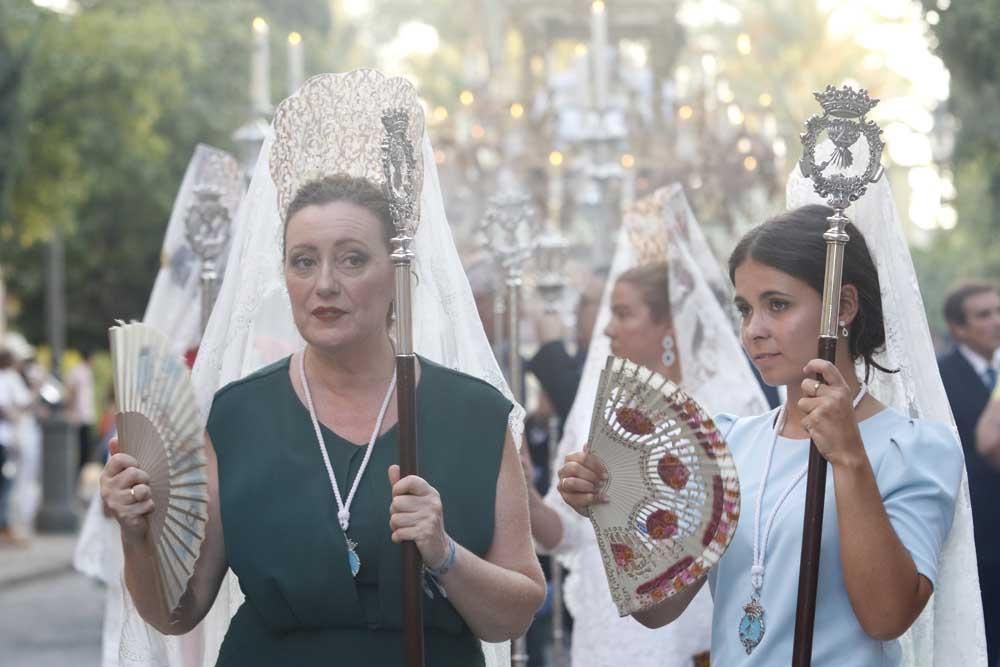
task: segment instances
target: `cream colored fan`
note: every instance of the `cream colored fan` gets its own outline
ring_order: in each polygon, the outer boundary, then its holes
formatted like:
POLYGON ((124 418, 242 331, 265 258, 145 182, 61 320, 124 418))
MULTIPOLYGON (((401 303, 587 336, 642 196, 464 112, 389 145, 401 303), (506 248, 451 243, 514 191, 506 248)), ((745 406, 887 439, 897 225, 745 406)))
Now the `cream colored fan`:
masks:
POLYGON ((605 464, 609 478, 601 490, 610 502, 593 506, 590 515, 605 566, 611 593, 621 616, 647 608, 681 591, 715 566, 735 533, 741 503, 734 461, 713 422, 693 399, 661 375, 626 360, 610 357, 601 376, 592 420, 588 450, 605 464))
POLYGON ((140 468, 149 474, 155 508, 150 517, 150 530, 157 553, 158 567, 166 603, 172 614, 177 609, 193 572, 205 534, 208 498, 205 454, 202 423, 188 369, 180 357, 170 351, 167 340, 153 328, 140 323, 120 324, 109 331, 115 393, 118 408, 117 425, 120 450, 136 458, 140 468))

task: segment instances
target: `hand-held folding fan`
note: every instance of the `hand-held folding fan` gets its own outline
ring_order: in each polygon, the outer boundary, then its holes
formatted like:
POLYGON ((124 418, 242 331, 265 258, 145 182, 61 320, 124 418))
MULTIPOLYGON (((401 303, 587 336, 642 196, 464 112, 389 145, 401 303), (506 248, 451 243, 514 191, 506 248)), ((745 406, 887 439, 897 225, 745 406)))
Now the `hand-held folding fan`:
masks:
POLYGON ((193 572, 205 534, 208 498, 206 464, 202 424, 188 370, 179 355, 172 353, 166 339, 152 327, 140 323, 122 324, 109 330, 115 394, 118 410, 117 425, 120 450, 136 458, 139 467, 149 475, 154 509, 149 517, 151 542, 155 546, 162 590, 170 613, 177 609, 193 572))
POLYGON ((587 450, 602 461, 609 475, 601 490, 610 502, 592 506, 590 515, 605 566, 611 594, 622 616, 646 609, 684 589, 705 574, 720 559, 735 532, 739 514, 740 496, 734 461, 713 422, 695 401, 663 376, 626 360, 610 357, 600 379, 587 450))

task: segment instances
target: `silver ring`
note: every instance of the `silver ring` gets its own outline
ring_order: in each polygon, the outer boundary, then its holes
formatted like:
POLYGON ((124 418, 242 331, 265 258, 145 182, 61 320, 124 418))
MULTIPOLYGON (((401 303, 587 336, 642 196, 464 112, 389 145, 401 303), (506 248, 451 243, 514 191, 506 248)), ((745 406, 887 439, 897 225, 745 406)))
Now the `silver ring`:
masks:
POLYGON ((818 391, 822 384, 819 380, 814 380, 815 384, 814 389, 814 396, 818 396, 818 391))
POLYGON ((130 491, 133 501, 134 502, 138 502, 138 500, 135 493, 135 487, 130 487, 130 491))

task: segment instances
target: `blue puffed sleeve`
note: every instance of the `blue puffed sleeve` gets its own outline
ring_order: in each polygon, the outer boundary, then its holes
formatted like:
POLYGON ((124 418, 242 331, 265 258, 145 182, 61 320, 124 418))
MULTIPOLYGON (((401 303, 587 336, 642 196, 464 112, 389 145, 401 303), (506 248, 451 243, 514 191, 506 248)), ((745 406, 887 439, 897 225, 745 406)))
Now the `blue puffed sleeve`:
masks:
POLYGON ((923 420, 909 420, 890 434, 890 446, 879 467, 876 477, 887 514, 897 535, 914 560, 917 570, 933 583, 936 577, 939 557, 951 526, 964 463, 961 447, 951 429, 943 423, 923 420))
POLYGON ((720 435, 725 439, 727 438, 739 417, 736 415, 728 413, 719 413, 713 416, 713 420, 720 435))
MULTIPOLYGON (((736 424, 739 419, 737 415, 726 413, 718 413, 712 418, 718 432, 726 442, 727 447, 732 451, 733 443, 729 441, 729 437, 732 433, 736 424)), ((713 597, 717 581, 719 567, 713 567, 709 570, 708 579, 709 587, 713 597)))

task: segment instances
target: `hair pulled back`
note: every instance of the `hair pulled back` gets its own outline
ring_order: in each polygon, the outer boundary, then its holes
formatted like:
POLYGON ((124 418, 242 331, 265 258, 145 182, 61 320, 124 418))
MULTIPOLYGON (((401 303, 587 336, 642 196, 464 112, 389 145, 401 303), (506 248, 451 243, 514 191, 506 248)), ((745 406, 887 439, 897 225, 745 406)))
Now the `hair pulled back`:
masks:
POLYGON ((345 174, 336 174, 308 182, 300 188, 289 205, 284 218, 283 237, 283 247, 289 221, 298 212, 310 206, 321 206, 336 202, 348 202, 368 210, 380 221, 382 229, 382 236, 387 248, 391 248, 391 240, 395 234, 389 202, 382 190, 366 178, 356 177, 345 174))
POLYGON ((651 318, 654 322, 662 322, 671 319, 671 312, 669 292, 669 274, 667 262, 663 261, 633 267, 619 275, 617 282, 626 282, 636 287, 640 293, 642 300, 650 310, 651 318))
MULTIPOLYGON (((752 229, 737 244, 728 262, 730 279, 734 282, 736 269, 749 259, 783 272, 804 282, 821 294, 823 293, 827 244, 822 235, 828 228, 828 218, 834 214, 833 208, 814 204, 787 211, 772 218, 752 229)), ((885 329, 878 273, 863 236, 853 223, 847 223, 846 232, 850 238, 844 249, 843 274, 842 285, 854 285, 858 293, 858 313, 849 326, 848 346, 852 360, 863 359, 867 381, 872 367, 890 373, 895 371, 884 368, 874 360, 874 355, 883 349, 885 344, 885 329)))

